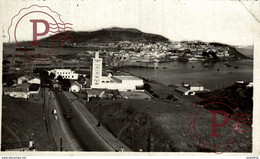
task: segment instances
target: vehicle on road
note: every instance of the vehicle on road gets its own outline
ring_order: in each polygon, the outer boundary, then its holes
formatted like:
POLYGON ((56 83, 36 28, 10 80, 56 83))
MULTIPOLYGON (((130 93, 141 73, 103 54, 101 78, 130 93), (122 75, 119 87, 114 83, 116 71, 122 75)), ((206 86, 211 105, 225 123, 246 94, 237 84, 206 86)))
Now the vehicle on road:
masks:
POLYGON ((72 117, 72 109, 67 109, 65 113, 63 114, 66 119, 71 119, 72 117))

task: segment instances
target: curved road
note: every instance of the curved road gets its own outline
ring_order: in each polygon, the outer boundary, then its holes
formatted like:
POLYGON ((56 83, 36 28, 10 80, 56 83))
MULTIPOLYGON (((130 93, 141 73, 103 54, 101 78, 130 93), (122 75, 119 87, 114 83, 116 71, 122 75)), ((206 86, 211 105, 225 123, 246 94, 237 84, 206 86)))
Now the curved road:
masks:
POLYGON ((68 109, 72 109, 71 118, 72 119, 66 119, 65 117, 65 126, 67 131, 71 131, 68 133, 71 134, 73 138, 77 141, 82 151, 115 151, 98 133, 94 130, 92 126, 89 122, 83 115, 77 107, 73 106, 72 105, 69 101, 67 97, 61 92, 55 92, 56 97, 58 104, 60 108, 61 114, 65 113, 68 109))

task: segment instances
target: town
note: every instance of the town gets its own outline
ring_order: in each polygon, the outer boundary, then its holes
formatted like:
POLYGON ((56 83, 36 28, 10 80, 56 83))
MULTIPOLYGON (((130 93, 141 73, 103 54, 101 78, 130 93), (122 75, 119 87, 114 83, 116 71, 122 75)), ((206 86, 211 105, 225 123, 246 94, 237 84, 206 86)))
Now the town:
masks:
MULTIPOLYGON (((164 67, 159 69, 158 65, 168 62, 187 63, 190 68, 195 70, 194 64, 198 63, 203 70, 222 73, 220 69, 214 68, 214 64, 220 62, 222 68, 230 70, 228 75, 239 70, 240 66, 232 65, 228 62, 250 59, 236 51, 233 47, 217 43, 209 43, 197 41, 185 41, 177 42, 161 41, 157 42, 141 41, 125 41, 98 43, 66 42, 61 53, 56 56, 50 54, 50 48, 43 43, 42 47, 30 48, 17 48, 16 53, 27 56, 15 56, 9 49, 4 49, 3 60, 3 98, 4 116, 4 120, 7 120, 7 114, 14 115, 9 109, 15 109, 25 115, 20 116, 27 121, 36 121, 27 123, 27 129, 22 130, 21 134, 25 133, 30 135, 25 137, 24 135, 14 138, 21 138, 19 142, 15 141, 3 142, 4 150, 27 151, 29 141, 29 150, 38 151, 44 150, 73 151, 89 151, 93 150, 122 152, 123 151, 157 151, 163 147, 162 143, 167 141, 169 145, 162 151, 201 151, 182 138, 186 136, 186 124, 177 121, 185 121, 192 106, 202 107, 198 102, 212 95, 224 96, 235 100, 239 98, 241 103, 247 104, 241 110, 252 115, 252 95, 253 83, 251 79, 247 80, 235 79, 230 87, 212 90, 193 80, 185 80, 166 85, 148 77, 125 71, 120 67, 135 66, 147 68, 151 66, 156 71, 168 70, 164 67), (180 136, 184 145, 170 145, 176 136, 180 136), (46 57, 38 56, 36 52, 47 52, 52 56, 46 57), (167 126, 158 128, 157 124, 164 125, 165 122, 167 126), (179 128, 173 135, 166 135, 173 131, 179 128), (169 112, 175 115, 165 118, 169 112), (35 111, 30 116, 29 110, 35 111), (141 132, 135 137, 137 130, 141 132), (47 143, 48 148, 41 143, 47 143), (40 129, 34 130, 34 126, 40 129), (26 50, 31 51, 30 55, 26 50), (138 138, 145 138, 143 141, 138 138)), ((249 151, 250 147, 246 144, 241 146, 242 151, 249 151)), ((18 126, 10 124, 7 130, 12 131, 18 126)), ((17 121, 17 116, 12 117, 13 123, 17 121)), ((226 110, 229 114, 230 118, 235 115, 226 110)), ((18 120, 22 123, 19 127, 24 126, 23 120, 18 120)), ((247 133, 246 139, 252 137, 247 133)), ((238 121, 242 122, 243 118, 239 118, 238 121)), ((252 120, 247 117, 247 122, 252 120)), ((238 108, 234 104, 234 110, 238 108)))

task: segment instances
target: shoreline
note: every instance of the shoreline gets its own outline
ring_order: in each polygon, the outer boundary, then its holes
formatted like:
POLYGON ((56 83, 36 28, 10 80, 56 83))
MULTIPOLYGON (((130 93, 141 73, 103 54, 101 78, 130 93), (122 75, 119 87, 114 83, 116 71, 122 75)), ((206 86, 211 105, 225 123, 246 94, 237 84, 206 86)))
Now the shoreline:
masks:
MULTIPOLYGON (((113 69, 124 68, 128 67, 139 68, 159 68, 158 66, 154 66, 156 65, 167 63, 171 63, 175 62, 182 63, 211 63, 226 62, 230 62, 246 60, 253 61, 253 59, 249 58, 245 58, 247 59, 238 59, 220 60, 216 61, 210 60, 206 61, 208 60, 193 60, 185 62, 181 62, 176 60, 168 61, 152 62, 133 62, 137 64, 130 64, 126 62, 128 61, 125 61, 123 62, 128 64, 123 64, 120 66, 108 66, 111 67, 113 69), (153 66, 147 66, 149 65, 153 65, 153 66)), ((162 69, 166 69, 168 68, 164 68, 162 69)))

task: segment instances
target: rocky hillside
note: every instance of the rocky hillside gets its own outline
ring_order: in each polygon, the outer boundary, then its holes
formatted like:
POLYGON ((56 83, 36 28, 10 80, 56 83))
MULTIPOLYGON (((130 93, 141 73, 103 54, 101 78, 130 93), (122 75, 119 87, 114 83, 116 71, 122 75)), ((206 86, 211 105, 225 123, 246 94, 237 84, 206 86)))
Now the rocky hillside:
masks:
MULTIPOLYGON (((143 100, 128 100, 122 99, 120 100, 95 100, 86 104, 86 106, 100 121, 109 130, 119 139, 133 150, 138 151, 171 152, 194 152, 203 151, 203 150, 194 145, 189 136, 189 131, 187 121, 189 118, 190 112, 193 105, 184 101, 152 100, 153 101, 143 100)), ((197 129, 202 133, 209 133, 211 130, 211 116, 206 110, 202 110, 200 116, 197 121, 199 122, 197 129)), ((250 132, 245 132, 241 138, 241 143, 235 147, 234 151, 246 152, 251 150, 251 136, 250 132)), ((221 131, 225 137, 230 135, 230 129, 225 127, 221 131)), ((225 139, 220 137, 215 140, 210 138, 210 142, 218 142, 225 139)), ((223 122, 223 117, 218 116, 217 121, 219 122, 223 122)), ((214 151, 209 149, 203 148, 208 151, 214 151)))
POLYGON ((209 45, 218 46, 228 46, 229 48, 229 53, 230 55, 234 55, 235 57, 243 59, 247 59, 248 57, 238 51, 235 47, 228 45, 220 43, 213 42, 208 44, 211 44, 209 45))
MULTIPOLYGON (((57 38, 61 39, 59 40, 60 44, 67 46, 68 42, 70 45, 74 43, 81 44, 93 44, 97 46, 100 44, 103 45, 107 45, 108 47, 108 43, 115 42, 115 43, 124 41, 135 42, 149 43, 164 42, 170 43, 169 39, 166 38, 160 35, 153 34, 149 33, 145 33, 137 29, 129 28, 123 28, 113 27, 111 28, 107 28, 95 31, 90 31, 78 32, 74 31, 70 32, 66 32, 60 33, 55 35, 38 41, 41 45, 42 46, 46 46, 53 45, 53 40, 57 41, 57 38), (67 39, 65 43, 65 45, 63 39, 67 39)), ((208 43, 212 46, 228 46, 229 48, 229 54, 232 55, 237 58, 247 58, 247 57, 239 52, 232 46, 214 42, 210 43, 208 43)), ((30 42, 28 41, 26 42, 21 42, 19 43, 23 46, 30 46, 30 42)), ((205 43, 201 41, 198 41, 198 45, 205 45, 205 43)), ((4 46, 8 46, 8 44, 4 44, 4 46)), ((189 41, 184 41, 187 42, 189 41)))
MULTIPOLYGON (((72 42, 77 43, 102 43, 115 42, 124 41, 128 41, 155 42, 168 42, 168 39, 162 36, 154 34, 144 33, 137 29, 127 28, 120 28, 115 27, 111 28, 108 28, 95 31, 87 32, 89 31, 81 32, 72 32, 62 33, 59 35, 64 36, 69 36, 72 42)), ((41 41, 44 42, 49 41, 51 37, 50 38, 44 39, 41 41)))

